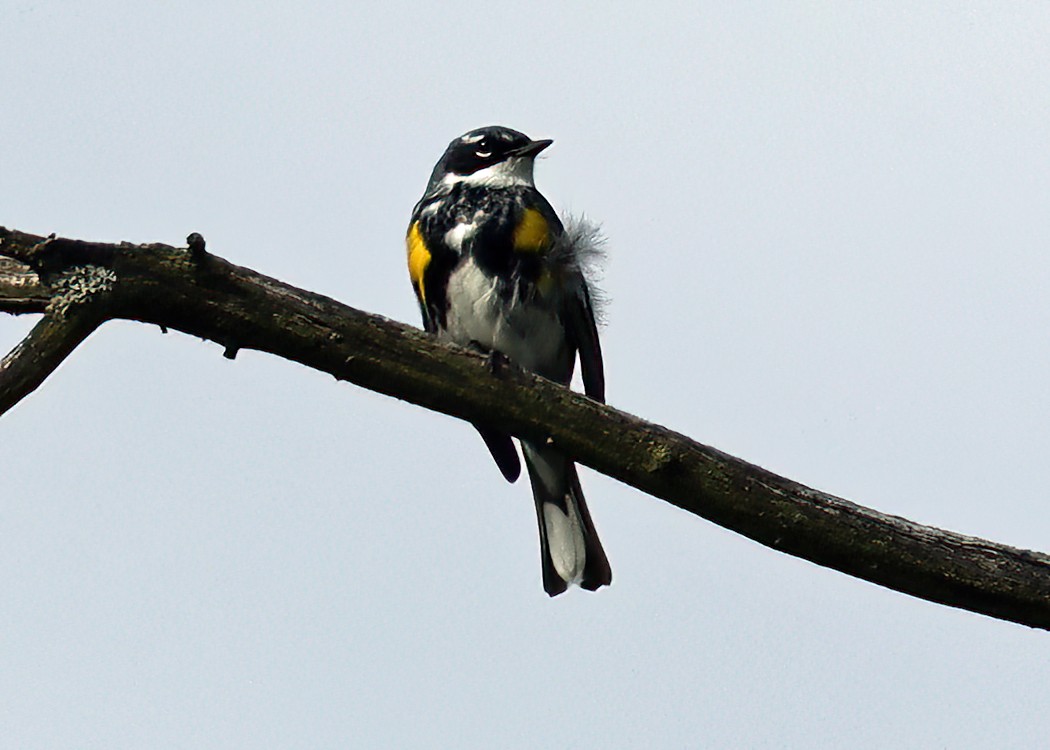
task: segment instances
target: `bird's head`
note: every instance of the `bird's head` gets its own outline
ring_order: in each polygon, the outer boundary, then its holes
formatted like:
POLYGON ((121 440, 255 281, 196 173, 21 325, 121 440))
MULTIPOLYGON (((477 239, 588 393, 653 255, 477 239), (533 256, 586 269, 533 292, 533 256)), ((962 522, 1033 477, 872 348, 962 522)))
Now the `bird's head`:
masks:
POLYGON ((446 190, 459 183, 489 187, 534 186, 533 171, 535 157, 551 144, 552 140, 533 140, 520 132, 502 126, 490 126, 470 131, 453 140, 435 166, 427 192, 446 190))

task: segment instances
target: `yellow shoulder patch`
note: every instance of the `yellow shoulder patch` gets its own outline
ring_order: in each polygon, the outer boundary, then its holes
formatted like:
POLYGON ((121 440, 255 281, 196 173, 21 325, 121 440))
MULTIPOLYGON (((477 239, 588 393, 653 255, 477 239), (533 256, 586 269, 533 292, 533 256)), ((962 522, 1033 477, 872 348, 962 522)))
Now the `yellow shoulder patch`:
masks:
POLYGON ((411 280, 417 294, 425 305, 426 299, 424 284, 424 274, 431 261, 431 254, 427 247, 417 222, 413 222, 409 230, 406 240, 408 266, 411 280))
POLYGON ((515 252, 523 253, 544 252, 549 248, 550 236, 548 223, 540 211, 530 208, 525 210, 522 220, 514 230, 513 239, 513 248, 515 252))

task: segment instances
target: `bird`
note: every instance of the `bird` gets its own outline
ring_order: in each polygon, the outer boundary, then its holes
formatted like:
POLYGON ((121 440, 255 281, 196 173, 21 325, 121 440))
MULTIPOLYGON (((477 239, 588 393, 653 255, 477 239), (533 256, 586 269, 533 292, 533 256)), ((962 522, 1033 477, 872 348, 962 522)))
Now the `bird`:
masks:
MULTIPOLYGON (((451 141, 433 169, 423 195, 413 209, 406 236, 408 270, 426 330, 442 341, 470 347, 507 360, 550 380, 568 386, 579 358, 585 395, 604 404, 605 380, 592 291, 583 271, 588 230, 570 232, 534 184, 535 158, 554 141, 533 140, 521 132, 500 125, 474 129, 451 141)), ((532 489, 538 519, 543 588, 550 597, 563 593, 571 583, 592 591, 611 583, 611 569, 585 501, 575 464, 549 441, 521 440, 521 448, 532 489)), ((504 478, 514 483, 522 468, 510 435, 484 424, 475 424, 504 478)))

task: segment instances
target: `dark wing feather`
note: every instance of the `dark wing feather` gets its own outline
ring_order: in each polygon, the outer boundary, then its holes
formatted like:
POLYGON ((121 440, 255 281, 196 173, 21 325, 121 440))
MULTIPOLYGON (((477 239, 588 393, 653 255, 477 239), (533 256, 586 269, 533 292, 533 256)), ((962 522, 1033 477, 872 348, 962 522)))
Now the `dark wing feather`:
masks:
POLYGON ((475 429, 479 432, 497 465, 506 480, 512 483, 516 481, 520 475, 521 467, 518 454, 510 435, 478 424, 474 424, 475 429))
POLYGON ((578 352, 581 365, 581 372, 585 393, 594 400, 605 403, 605 382, 603 361, 593 307, 585 280, 581 278, 577 294, 567 301, 566 308, 563 313, 563 318, 570 341, 578 352))

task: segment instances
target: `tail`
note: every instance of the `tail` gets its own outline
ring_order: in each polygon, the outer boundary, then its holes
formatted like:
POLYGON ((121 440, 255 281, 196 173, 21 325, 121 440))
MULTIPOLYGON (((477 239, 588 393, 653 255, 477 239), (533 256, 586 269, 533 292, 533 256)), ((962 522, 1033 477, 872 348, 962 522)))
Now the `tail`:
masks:
POLYGON ((611 569, 587 508, 574 463, 553 449, 530 442, 522 441, 525 462, 531 482, 538 516, 544 590, 552 597, 564 592, 570 583, 575 583, 590 591, 611 583, 611 569))

